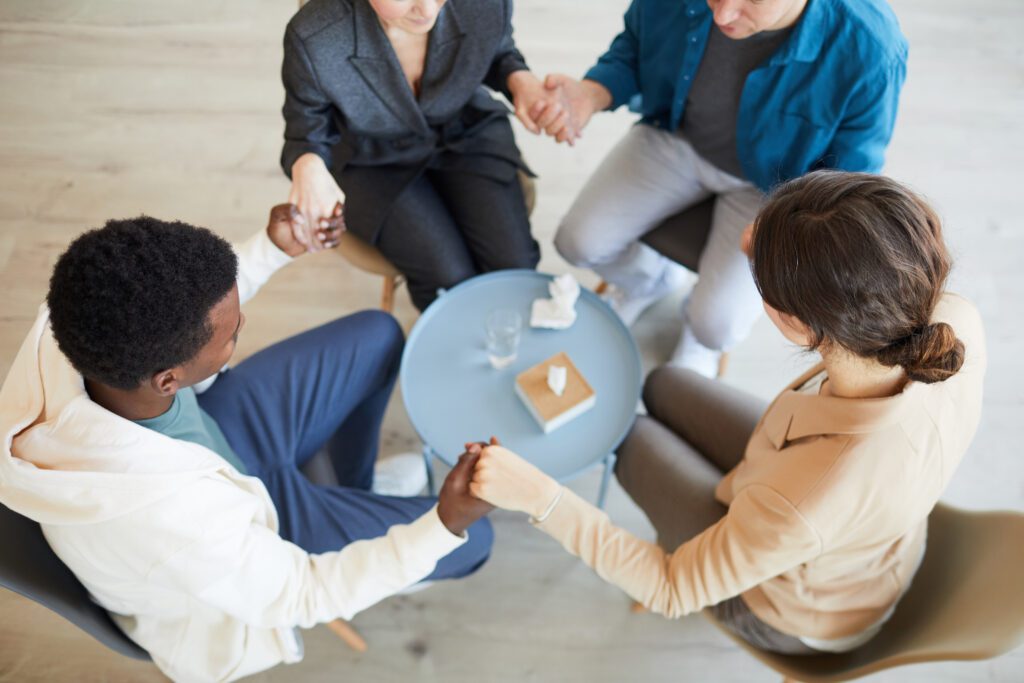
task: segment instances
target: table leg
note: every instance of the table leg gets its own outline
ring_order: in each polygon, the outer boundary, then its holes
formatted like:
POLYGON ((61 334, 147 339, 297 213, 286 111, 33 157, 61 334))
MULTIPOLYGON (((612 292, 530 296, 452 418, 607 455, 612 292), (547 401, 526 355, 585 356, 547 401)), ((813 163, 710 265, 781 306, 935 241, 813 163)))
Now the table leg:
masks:
POLYGON ((435 496, 436 494, 435 480, 433 464, 433 452, 431 448, 425 445, 422 452, 427 475, 428 489, 428 495, 435 496))
POLYGON ((597 499, 597 507, 602 510, 604 507, 607 491, 616 460, 616 454, 610 453, 604 458, 604 468, 597 499))

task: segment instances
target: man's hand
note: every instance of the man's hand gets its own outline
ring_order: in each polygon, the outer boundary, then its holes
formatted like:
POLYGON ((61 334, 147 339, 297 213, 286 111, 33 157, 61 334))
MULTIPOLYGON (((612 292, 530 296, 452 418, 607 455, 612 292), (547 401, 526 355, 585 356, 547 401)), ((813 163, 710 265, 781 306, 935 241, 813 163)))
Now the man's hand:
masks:
POLYGON ((467 452, 461 455, 456 465, 447 476, 439 494, 438 505, 438 514, 445 527, 455 535, 460 536, 474 523, 494 509, 493 506, 473 496, 469 490, 469 484, 475 464, 479 456, 479 451, 475 453, 467 452))
MULTIPOLYGON (((296 233, 305 228, 299 227, 303 222, 303 218, 298 208, 293 204, 278 204, 271 209, 267 229, 268 236, 277 247, 293 258, 307 252, 307 246, 297 238, 296 233)), ((336 208, 335 213, 325 223, 325 227, 316 231, 315 238, 321 248, 331 248, 337 245, 344 226, 340 203, 336 208)))
POLYGON ((550 127, 564 128, 568 121, 568 112, 565 108, 560 92, 547 89, 541 81, 529 71, 521 70, 509 75, 507 83, 512 94, 516 117, 531 133, 538 134, 550 127))
POLYGON ((302 219, 293 223, 294 238, 309 251, 317 251, 328 247, 319 236, 319 231, 324 231, 331 227, 331 220, 341 218, 345 197, 321 157, 314 153, 306 153, 299 157, 292 166, 292 184, 288 202, 297 206, 302 219))
MULTIPOLYGON (((551 74, 546 77, 544 84, 545 88, 556 96, 561 105, 561 110, 569 112, 567 117, 550 120, 545 118, 543 127, 546 134, 554 136, 557 142, 572 145, 582 136, 582 132, 595 112, 604 110, 612 104, 611 94, 603 85, 591 80, 580 81, 564 74, 551 74)), ((531 115, 536 121, 541 114, 531 111, 531 115)))
POLYGON ((501 446, 493 437, 491 444, 481 449, 469 487, 472 494, 502 509, 524 512, 535 518, 540 517, 559 493, 561 487, 556 481, 514 453, 501 446))

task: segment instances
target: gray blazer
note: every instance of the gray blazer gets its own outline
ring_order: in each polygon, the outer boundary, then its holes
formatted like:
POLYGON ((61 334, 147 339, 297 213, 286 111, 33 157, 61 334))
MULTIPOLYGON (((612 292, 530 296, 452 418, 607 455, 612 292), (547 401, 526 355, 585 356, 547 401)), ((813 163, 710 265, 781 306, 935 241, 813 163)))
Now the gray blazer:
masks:
POLYGON ((443 168, 511 181, 522 163, 508 119, 509 107, 492 97, 483 85, 505 93, 508 74, 527 67, 512 38, 511 20, 512 0, 447 0, 430 35, 420 95, 416 98, 368 0, 312 0, 293 17, 285 31, 282 76, 286 94, 283 110, 286 134, 280 162, 287 175, 298 156, 311 151, 322 157, 346 194, 346 224, 358 235, 372 242, 394 200, 425 168, 443 168))

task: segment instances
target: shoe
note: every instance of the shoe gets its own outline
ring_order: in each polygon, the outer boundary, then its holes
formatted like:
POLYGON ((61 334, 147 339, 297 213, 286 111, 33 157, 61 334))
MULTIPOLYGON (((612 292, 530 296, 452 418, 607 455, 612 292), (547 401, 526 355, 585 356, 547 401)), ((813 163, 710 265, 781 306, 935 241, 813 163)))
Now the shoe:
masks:
POLYGON ((632 326, 644 311, 664 297, 682 287, 687 282, 687 271, 682 267, 675 264, 669 264, 654 285, 650 287, 643 294, 631 294, 613 284, 609 283, 605 292, 601 297, 621 319, 627 328, 632 326))
POLYGON ((706 347, 699 342, 688 326, 684 325, 680 339, 667 364, 671 366, 690 369, 708 378, 713 379, 717 378, 722 352, 706 347))
POLYGON ((422 493, 427 484, 427 476, 426 467, 422 454, 416 453, 403 453, 377 460, 374 470, 374 480, 371 489, 375 494, 405 497, 415 496, 422 493))

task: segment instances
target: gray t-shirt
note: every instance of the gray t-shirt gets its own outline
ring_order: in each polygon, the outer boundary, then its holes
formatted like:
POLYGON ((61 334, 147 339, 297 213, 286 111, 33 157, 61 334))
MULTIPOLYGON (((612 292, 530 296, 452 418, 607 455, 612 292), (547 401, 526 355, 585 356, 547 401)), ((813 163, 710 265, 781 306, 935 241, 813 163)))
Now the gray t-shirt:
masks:
POLYGON ((716 26, 712 25, 703 57, 694 78, 687 100, 680 131, 700 155, 718 168, 739 178, 745 178, 738 158, 736 142, 736 129, 740 98, 748 74, 774 53, 790 34, 791 27, 775 31, 763 31, 743 40, 734 40, 725 36, 716 26))
POLYGON ((232 465, 242 474, 247 474, 245 466, 229 444, 216 421, 199 406, 194 390, 190 387, 177 392, 170 408, 163 414, 154 418, 135 421, 139 425, 163 434, 169 437, 199 444, 215 452, 232 465))

